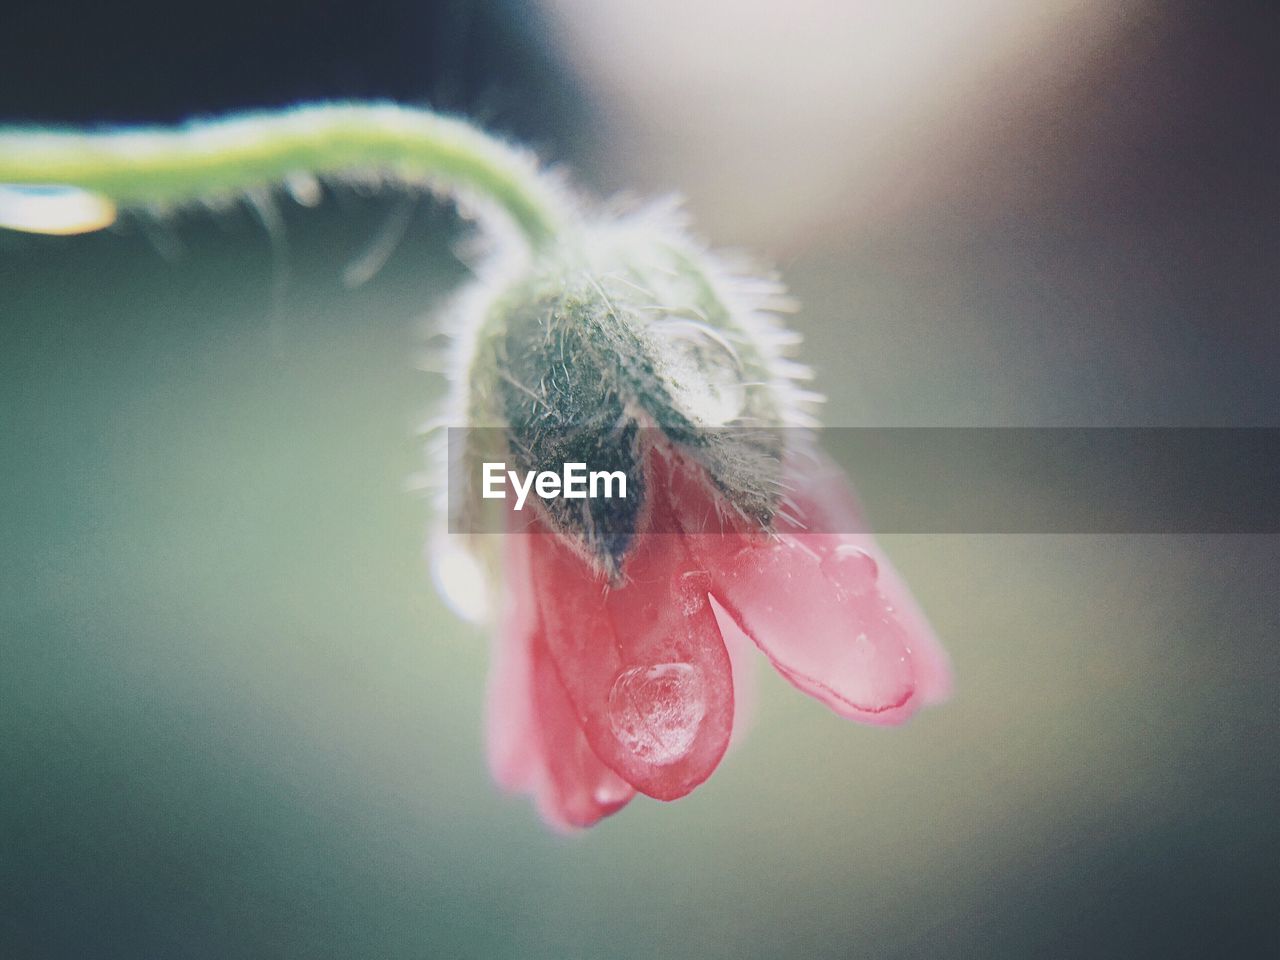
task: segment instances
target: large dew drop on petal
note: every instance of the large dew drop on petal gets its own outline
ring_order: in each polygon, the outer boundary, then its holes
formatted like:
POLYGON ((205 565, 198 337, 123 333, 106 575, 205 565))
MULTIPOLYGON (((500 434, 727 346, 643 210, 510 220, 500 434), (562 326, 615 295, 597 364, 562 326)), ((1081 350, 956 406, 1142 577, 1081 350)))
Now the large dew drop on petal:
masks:
MULTIPOLYGON (((699 570, 679 534, 637 534, 625 563, 622 583, 612 583, 589 567, 564 540, 544 530, 530 535, 535 590, 547 642, 558 672, 595 754, 637 790, 667 801, 687 794, 709 776, 725 753, 733 725, 734 697, 730 662, 713 611, 704 598, 709 578, 688 577, 699 570)), ((652 510, 669 510, 665 489, 654 489, 652 510)))
POLYGON ((614 735, 625 747, 642 760, 660 766, 669 765, 686 756, 691 748, 706 712, 702 678, 698 669, 687 663, 668 663, 645 667, 632 667, 621 672, 615 682, 609 698, 609 716, 614 735))

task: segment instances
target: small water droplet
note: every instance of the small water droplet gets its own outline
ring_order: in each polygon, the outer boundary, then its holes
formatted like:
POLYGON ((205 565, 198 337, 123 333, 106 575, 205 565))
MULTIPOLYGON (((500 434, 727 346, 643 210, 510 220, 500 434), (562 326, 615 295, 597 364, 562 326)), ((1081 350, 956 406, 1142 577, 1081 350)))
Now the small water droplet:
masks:
POLYGON ((822 560, 822 569, 827 578, 839 589, 851 595, 863 595, 874 589, 879 573, 877 561, 871 554, 861 548, 848 544, 840 544, 822 560))
POLYGON ((72 186, 56 185, 0 184, 0 227, 19 231, 55 235, 71 235, 96 231, 108 227, 115 221, 117 213, 114 203, 106 197, 72 186))
POLYGON ((689 663, 663 663, 650 666, 633 667, 622 671, 615 680, 609 699, 609 715, 612 731, 619 742, 642 761, 659 766, 671 765, 686 756, 692 747, 706 711, 704 684, 700 671, 689 663))
POLYGON ((307 171, 295 171, 285 176, 284 185, 286 191, 295 202, 302 206, 310 208, 318 206, 322 199, 322 187, 317 177, 307 171))
POLYGON ((708 325, 693 320, 669 319, 655 326, 655 332, 661 339, 665 348, 667 386, 677 406, 696 425, 704 427, 722 426, 740 417, 746 404, 746 390, 742 365, 736 350, 726 338, 708 325))
POLYGON ((438 591, 449 607, 462 618, 474 623, 483 622, 490 612, 490 601, 487 576, 478 559, 469 551, 457 543, 457 538, 448 534, 439 534, 431 539, 428 553, 431 573, 438 591))
POLYGON ((632 794, 628 785, 615 777, 611 777, 609 782, 597 785, 592 794, 595 803, 604 807, 612 806, 626 802, 632 794))
POLYGON ((673 586, 676 601, 685 616, 691 616, 702 609, 706 602, 707 593, 710 588, 710 573, 704 570, 695 570, 685 572, 675 579, 673 586))

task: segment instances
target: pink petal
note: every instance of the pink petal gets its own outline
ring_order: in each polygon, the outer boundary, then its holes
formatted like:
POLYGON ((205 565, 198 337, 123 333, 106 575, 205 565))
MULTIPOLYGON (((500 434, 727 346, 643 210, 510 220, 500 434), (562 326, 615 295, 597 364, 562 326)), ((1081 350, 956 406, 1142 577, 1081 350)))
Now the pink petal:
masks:
POLYGON ((719 532, 736 524, 715 517, 714 500, 704 486, 702 494, 678 461, 672 484, 680 489, 681 521, 687 529, 713 531, 687 534, 686 541, 712 576, 712 592, 790 682, 844 717, 878 725, 900 724, 923 704, 943 698, 950 689, 950 670, 946 657, 911 595, 868 533, 803 533, 800 529, 856 530, 856 503, 838 471, 824 460, 814 469, 788 470, 797 522, 780 522, 776 536, 719 532))
POLYGON ((758 685, 757 680, 759 655, 755 644, 717 600, 708 594, 707 599, 711 605, 729 657, 732 672, 734 705, 733 726, 729 747, 730 751, 745 738, 754 720, 758 697, 758 685))
POLYGON ((530 791, 543 768, 540 729, 533 703, 531 643, 538 626, 537 612, 533 596, 527 537, 509 534, 503 539, 504 558, 505 607, 500 625, 493 637, 486 703, 486 747, 491 774, 500 786, 511 791, 530 791))
MULTIPOLYGON (((611 586, 554 534, 530 534, 535 587, 550 652, 589 742, 598 757, 638 790, 663 801, 683 797, 708 777, 725 752, 733 726, 734 701, 731 663, 706 594, 711 579, 692 559, 679 534, 637 533, 623 568, 624 584, 611 586)), ((665 487, 650 483, 650 509, 670 511, 665 487)))
POLYGON ((545 641, 539 635, 532 646, 534 701, 540 722, 545 775, 536 787, 535 798, 539 810, 546 821, 563 829, 588 827, 625 806, 635 794, 635 790, 601 762, 591 748, 556 671, 545 641))
POLYGON ((817 549, 838 550, 842 544, 866 550, 876 560, 881 593, 888 598, 911 641, 911 649, 916 671, 917 690, 924 704, 938 703, 948 699, 953 690, 953 675, 950 659, 909 588, 866 530, 862 510, 844 473, 824 455, 813 454, 803 466, 791 466, 789 473, 797 490, 793 497, 809 529, 828 531, 855 531, 859 532, 814 537, 810 542, 818 544, 817 549), (794 479, 802 474, 805 479, 801 482, 794 479))
POLYGON ((543 819, 562 830, 589 826, 623 807, 636 792, 599 761, 590 748, 552 663, 539 626, 532 590, 528 536, 508 534, 504 543, 504 573, 507 586, 507 605, 502 626, 495 639, 487 702, 487 742, 490 767, 496 781, 507 790, 532 793, 543 819))

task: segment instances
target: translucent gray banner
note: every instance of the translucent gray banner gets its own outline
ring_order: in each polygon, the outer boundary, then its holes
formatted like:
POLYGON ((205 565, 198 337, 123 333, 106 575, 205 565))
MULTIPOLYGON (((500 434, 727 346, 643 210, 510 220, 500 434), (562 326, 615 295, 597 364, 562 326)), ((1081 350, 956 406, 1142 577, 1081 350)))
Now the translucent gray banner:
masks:
MULTIPOLYGON (((1280 428, 846 428, 806 435, 850 478, 869 528, 886 533, 1060 533, 1099 534, 1280 533, 1280 428)), ((480 496, 484 479, 477 464, 504 462, 503 483, 490 482, 490 494, 503 487, 513 504, 528 471, 559 473, 559 484, 543 483, 544 498, 531 481, 518 519, 534 510, 589 510, 597 521, 615 533, 674 532, 672 525, 642 508, 653 492, 633 451, 652 439, 640 430, 619 439, 562 432, 539 437, 515 456, 503 430, 450 430, 449 525, 453 532, 501 532, 507 523, 499 498, 480 496), (625 474, 628 498, 606 497, 602 477, 596 485, 597 498, 564 498, 564 463, 583 463, 569 471, 569 489, 576 493, 578 472, 588 492, 591 473, 625 474), (477 461, 475 451, 491 451, 477 461)), ((737 429, 686 432, 676 438, 688 470, 727 470, 724 451, 747 458, 749 469, 802 495, 818 471, 810 460, 787 472, 778 457, 802 439, 798 432, 737 429)), ((850 532, 834 528, 853 524, 840 515, 808 521, 814 532, 850 532)))

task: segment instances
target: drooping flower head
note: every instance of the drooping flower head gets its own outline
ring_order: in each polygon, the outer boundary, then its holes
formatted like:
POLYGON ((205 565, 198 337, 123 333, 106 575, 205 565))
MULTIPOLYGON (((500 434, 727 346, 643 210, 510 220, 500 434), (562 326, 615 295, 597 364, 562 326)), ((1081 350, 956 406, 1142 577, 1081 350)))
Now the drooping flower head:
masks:
POLYGON ((495 237, 511 234, 511 258, 483 272, 454 310, 451 425, 466 428, 445 459, 453 534, 435 538, 430 550, 437 582, 459 612, 492 621, 494 635, 488 718, 490 764, 501 785, 531 793, 547 821, 567 828, 591 825, 641 792, 666 801, 685 795, 710 776, 742 722, 749 666, 743 647, 752 642, 790 683, 845 717, 873 724, 896 724, 949 691, 948 663, 911 596, 864 529, 846 482, 814 449, 806 370, 784 356, 795 340, 777 318, 786 305, 778 284, 729 267, 696 243, 670 211, 627 216, 590 215, 527 154, 454 117, 383 103, 334 103, 239 115, 167 129, 0 129, 0 228, 67 234, 103 228, 123 209, 157 211, 246 197, 270 224, 273 183, 307 205, 319 198, 321 176, 434 188, 484 220, 495 237), (577 462, 628 481, 622 499, 535 497, 527 513, 477 495, 480 466, 493 461, 530 473, 577 462), (490 603, 474 589, 486 577, 494 588, 490 603))
MULTIPOLYGON (((896 724, 950 691, 948 660, 910 594, 862 524, 847 481, 815 448, 807 370, 785 356, 795 339, 778 318, 787 303, 777 282, 731 268, 693 241, 670 211, 584 223, 507 283, 490 283, 460 307, 455 334, 457 385, 452 422, 469 425, 452 446, 452 541, 480 529, 504 529, 505 536, 466 536, 497 586, 487 724, 491 770, 502 787, 531 793, 546 821, 564 828, 588 826, 621 808, 638 792, 663 800, 682 798, 712 774, 742 721, 746 637, 790 683, 843 716, 869 724, 896 724), (576 462, 628 477, 626 498, 532 498, 523 511, 479 496, 481 464, 501 461, 529 474, 576 462)), ((436 541, 433 558, 442 587, 456 581, 457 545, 436 541)))

